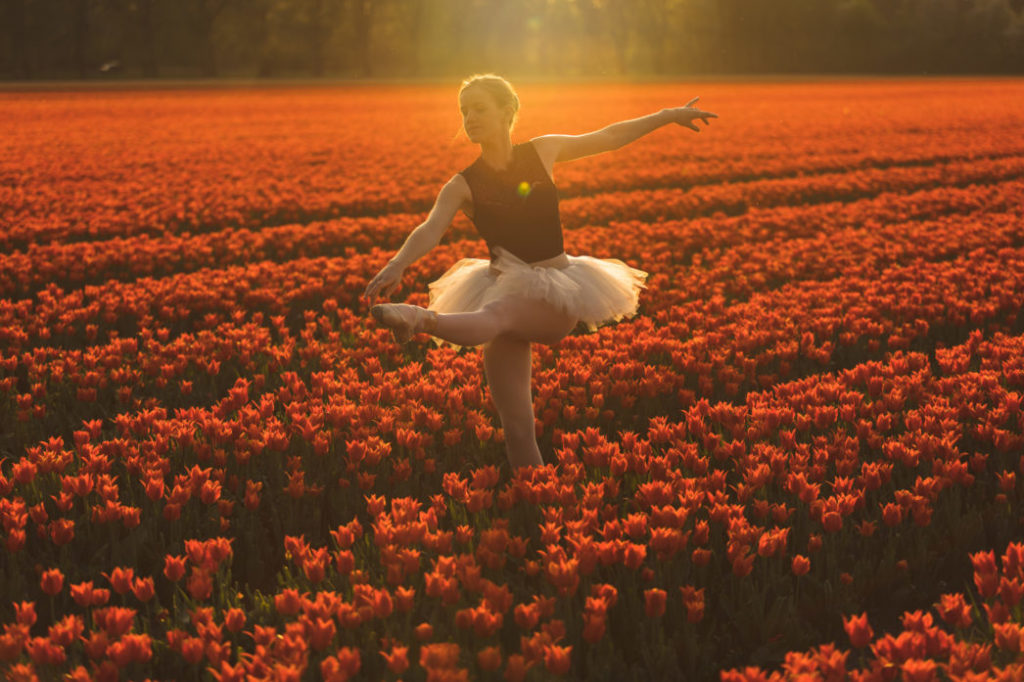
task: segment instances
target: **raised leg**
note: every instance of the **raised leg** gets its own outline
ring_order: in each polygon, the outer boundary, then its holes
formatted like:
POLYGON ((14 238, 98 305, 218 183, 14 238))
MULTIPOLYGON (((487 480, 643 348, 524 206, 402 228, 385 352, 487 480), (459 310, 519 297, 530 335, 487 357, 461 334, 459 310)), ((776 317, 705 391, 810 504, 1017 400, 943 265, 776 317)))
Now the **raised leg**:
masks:
POLYGON ((558 342, 575 327, 577 320, 546 301, 519 297, 508 297, 487 305, 480 310, 468 313, 439 314, 433 335, 460 346, 474 346, 487 343, 501 335, 510 335, 526 341, 549 344, 558 342))
POLYGON ((483 355, 486 378, 491 395, 499 414, 504 434, 508 460, 513 469, 529 466, 540 466, 544 464, 536 439, 536 430, 533 409, 531 385, 532 355, 530 342, 507 335, 499 335, 484 346, 483 355))

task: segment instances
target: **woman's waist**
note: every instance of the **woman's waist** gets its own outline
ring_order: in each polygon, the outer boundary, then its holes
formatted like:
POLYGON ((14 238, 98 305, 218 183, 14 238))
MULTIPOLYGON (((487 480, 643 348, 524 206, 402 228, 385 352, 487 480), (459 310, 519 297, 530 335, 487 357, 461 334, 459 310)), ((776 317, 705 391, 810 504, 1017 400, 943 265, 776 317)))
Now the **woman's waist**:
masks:
POLYGON ((564 251, 553 257, 527 263, 531 267, 551 267, 561 269, 568 267, 569 263, 567 254, 564 251))
POLYGON ((527 262, 504 249, 499 247, 495 249, 496 256, 491 259, 490 266, 492 272, 503 269, 503 266, 534 268, 548 268, 563 269, 569 266, 570 262, 568 256, 564 251, 552 257, 527 262))

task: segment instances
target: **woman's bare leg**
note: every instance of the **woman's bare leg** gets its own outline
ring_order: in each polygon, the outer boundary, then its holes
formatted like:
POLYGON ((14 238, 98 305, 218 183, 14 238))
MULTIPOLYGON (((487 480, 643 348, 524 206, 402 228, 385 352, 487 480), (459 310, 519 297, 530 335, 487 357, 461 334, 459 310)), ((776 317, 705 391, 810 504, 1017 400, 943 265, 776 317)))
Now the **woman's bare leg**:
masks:
POLYGON ((435 329, 430 333, 439 338, 461 346, 474 346, 487 343, 503 334, 510 334, 524 340, 549 344, 557 342, 572 330, 578 321, 546 301, 519 297, 507 297, 487 305, 480 310, 468 313, 438 314, 435 329))
POLYGON ((551 344, 558 342, 574 328, 578 320, 545 301, 520 297, 505 297, 471 313, 437 314, 434 322, 418 329, 460 346, 475 346, 485 344, 483 352, 486 378, 501 421, 509 462, 512 467, 540 466, 544 463, 536 441, 536 431, 531 390, 532 342, 551 344))
POLYGON ((540 466, 544 464, 536 439, 536 431, 532 400, 531 383, 532 355, 530 342, 508 335, 499 335, 484 346, 483 355, 486 378, 491 395, 500 416, 509 463, 514 470, 520 467, 540 466))
POLYGON ((483 353, 485 374, 490 392, 501 421, 508 460, 513 470, 521 467, 542 466, 544 462, 537 443, 531 384, 532 368, 531 342, 551 344, 560 340, 572 330, 578 321, 547 302, 518 297, 508 297, 487 305, 475 313, 439 314, 434 335, 457 344, 469 346, 484 344, 483 353))

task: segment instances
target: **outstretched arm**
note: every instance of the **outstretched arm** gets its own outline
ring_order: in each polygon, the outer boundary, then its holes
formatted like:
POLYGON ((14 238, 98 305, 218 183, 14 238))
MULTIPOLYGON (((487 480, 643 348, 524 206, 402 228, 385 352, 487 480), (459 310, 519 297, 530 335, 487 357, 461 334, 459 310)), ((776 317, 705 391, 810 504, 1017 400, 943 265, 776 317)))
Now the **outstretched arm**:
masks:
POLYGON ((436 246, 449 226, 460 207, 471 198, 469 188, 462 176, 457 173, 440 191, 437 199, 426 220, 414 229, 396 254, 368 284, 362 296, 372 307, 378 296, 389 297, 399 285, 405 269, 436 246))
POLYGON ((700 132, 694 121, 701 119, 707 126, 709 118, 717 118, 716 114, 691 107, 699 98, 695 98, 682 107, 667 108, 655 113, 637 118, 614 123, 593 132, 577 135, 546 135, 537 137, 532 140, 541 155, 552 159, 556 162, 572 160, 617 149, 668 123, 676 123, 700 132))

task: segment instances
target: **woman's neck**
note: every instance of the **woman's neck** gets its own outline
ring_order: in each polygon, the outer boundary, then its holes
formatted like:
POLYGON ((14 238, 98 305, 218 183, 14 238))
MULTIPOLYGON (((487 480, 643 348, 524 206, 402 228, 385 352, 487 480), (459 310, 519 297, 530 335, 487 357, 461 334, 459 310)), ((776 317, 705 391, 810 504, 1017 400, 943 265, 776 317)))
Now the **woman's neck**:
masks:
POLYGON ((481 142, 481 157, 488 166, 495 170, 501 171, 507 169, 512 162, 512 144, 509 136, 505 136, 496 140, 481 142))

